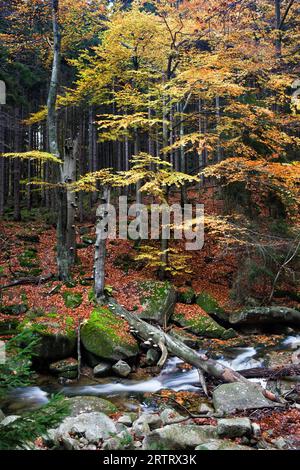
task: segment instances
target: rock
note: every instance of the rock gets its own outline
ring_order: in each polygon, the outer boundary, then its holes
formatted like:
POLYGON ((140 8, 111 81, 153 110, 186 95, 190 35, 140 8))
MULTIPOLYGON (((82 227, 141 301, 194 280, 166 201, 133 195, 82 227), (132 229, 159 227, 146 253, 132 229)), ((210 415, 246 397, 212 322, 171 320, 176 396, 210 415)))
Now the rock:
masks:
POLYGON ((78 375, 78 361, 73 358, 70 358, 62 360, 50 364, 49 369, 53 374, 58 375, 61 377, 72 379, 77 377, 78 375))
POLYGON ((13 423, 14 422, 18 419, 21 418, 20 416, 16 415, 10 415, 6 417, 0 422, 1 426, 6 426, 13 423))
POLYGON ((176 292, 172 285, 168 282, 150 281, 145 281, 138 285, 139 287, 140 300, 143 310, 139 315, 142 319, 155 321, 161 325, 167 324, 169 319, 174 311, 176 300, 176 292))
POLYGON ((64 300, 64 303, 67 308, 71 308, 74 309, 80 306, 83 300, 82 295, 82 294, 69 291, 65 291, 62 295, 64 300))
POLYGON ((4 420, 5 416, 1 409, 0 410, 0 423, 4 420))
POLYGON ((108 439, 103 443, 102 448, 102 450, 123 450, 124 448, 121 443, 119 438, 115 437, 113 437, 108 439))
POLYGON ((183 418, 178 412, 171 408, 165 408, 160 414, 160 416, 163 422, 163 424, 167 424, 176 420, 183 418))
POLYGON ((60 443, 63 438, 68 437, 74 438, 74 436, 83 437, 90 443, 98 443, 100 439, 106 439, 110 438, 112 434, 116 434, 116 430, 115 423, 103 413, 97 412, 92 412, 90 413, 83 413, 75 417, 71 417, 65 418, 58 428, 48 431, 48 435, 51 441, 56 445, 60 443))
POLYGON ((81 340, 86 350, 100 358, 116 361, 133 357, 137 355, 139 351, 138 344, 134 337, 128 332, 128 325, 126 321, 116 315, 112 311, 105 307, 100 307, 92 312, 90 319, 83 324, 81 330, 81 340))
POLYGON ((39 341, 34 351, 38 359, 50 361, 54 361, 71 357, 76 350, 77 336, 75 329, 69 328, 63 329, 61 325, 52 321, 49 321, 41 323, 32 322, 28 320, 24 320, 18 327, 18 332, 28 331, 38 338, 39 341))
POLYGON ((122 377, 126 377, 130 374, 131 370, 131 367, 124 361, 120 360, 115 364, 113 365, 112 369, 118 376, 122 377))
POLYGON ((220 307, 218 302, 212 295, 205 291, 203 291, 197 295, 196 300, 197 305, 201 307, 206 313, 211 314, 223 313, 224 312, 222 308, 220 307))
POLYGON ((75 417, 84 413, 100 412, 108 415, 117 412, 117 408, 114 404, 107 400, 99 397, 87 396, 77 396, 76 397, 72 397, 66 399, 70 407, 70 416, 75 417))
POLYGON ((196 296, 194 289, 191 287, 185 287, 187 288, 182 288, 178 290, 177 295, 177 300, 179 303, 188 304, 192 304, 195 302, 196 296))
POLYGON ((216 450, 231 450, 235 451, 239 450, 243 451, 248 450, 254 450, 249 447, 242 445, 237 444, 230 441, 213 439, 199 445, 194 449, 197 450, 211 451, 216 450))
POLYGON ((163 422, 161 418, 158 414, 153 414, 143 413, 133 424, 132 429, 136 436, 141 438, 142 437, 148 434, 155 429, 156 429, 162 426, 163 422))
POLYGON ((148 350, 146 356, 146 363, 149 367, 150 366, 156 365, 160 357, 160 352, 157 350, 152 348, 148 350))
POLYGON ((218 421, 217 430, 218 436, 223 437, 232 438, 246 436, 250 436, 252 430, 251 423, 250 419, 246 418, 232 418, 230 419, 221 419, 218 421))
POLYGON ((111 371, 112 367, 110 363, 106 362, 100 362, 94 367, 93 372, 94 376, 97 377, 101 377, 105 376, 111 371))
POLYGON ((261 436, 261 429, 258 423, 253 423, 251 425, 252 427, 252 431, 253 437, 257 439, 258 438, 261 436))
POLYGON ((130 415, 126 414, 127 415, 122 415, 122 416, 118 418, 117 423, 125 425, 127 427, 131 427, 132 423, 132 419, 130 415))
POLYGON ((277 438, 276 440, 272 440, 272 443, 277 449, 282 450, 283 450, 287 448, 287 444, 285 440, 281 437, 277 438))
POLYGON ((26 303, 22 303, 20 304, 16 304, 7 306, 3 305, 0 305, 0 308, 1 314, 8 315, 16 316, 21 315, 27 312, 28 308, 28 306, 26 303))
POLYGON ((186 328, 197 335, 205 337, 214 338, 228 339, 237 336, 236 332, 231 329, 227 330, 220 325, 201 309, 194 305, 195 309, 194 315, 190 316, 185 315, 185 313, 180 311, 180 305, 177 311, 173 316, 173 320, 181 326, 186 328))
POLYGON ((75 439, 72 438, 68 436, 62 436, 61 441, 63 447, 67 450, 79 450, 80 448, 79 442, 75 439))
POLYGON ((176 450, 193 448, 209 440, 217 437, 216 427, 212 426, 182 425, 183 424, 173 424, 165 426, 164 428, 155 430, 146 436, 143 442, 143 450, 176 450))
POLYGON ((192 334, 185 330, 174 326, 170 331, 169 334, 172 337, 181 341, 187 346, 191 348, 199 348, 199 347, 201 340, 197 336, 192 334))
POLYGON ((199 413, 205 413, 209 414, 214 412, 214 411, 213 407, 206 403, 201 403, 201 405, 199 407, 199 413))
POLYGON ((217 413, 229 414, 239 410, 254 409, 268 407, 274 407, 279 405, 265 398, 255 385, 250 382, 248 383, 236 382, 234 383, 222 384, 215 389, 213 393, 213 401, 214 407, 217 413))

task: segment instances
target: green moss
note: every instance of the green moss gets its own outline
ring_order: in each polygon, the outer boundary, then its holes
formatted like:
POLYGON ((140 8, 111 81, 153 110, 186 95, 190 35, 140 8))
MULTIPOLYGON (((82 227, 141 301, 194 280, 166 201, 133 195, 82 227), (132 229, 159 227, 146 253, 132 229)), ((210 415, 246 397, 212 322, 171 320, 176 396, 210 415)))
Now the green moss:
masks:
POLYGON ((101 307, 93 311, 88 321, 82 326, 81 333, 81 339, 84 346, 88 351, 102 358, 117 360, 127 357, 135 356, 138 352, 138 347, 137 343, 127 330, 127 325, 125 321, 118 317, 107 308, 101 307))
POLYGON ((178 302, 186 304, 193 304, 195 300, 195 292, 193 288, 191 287, 189 287, 184 290, 179 291, 178 294, 178 302))
POLYGON ((187 319, 184 314, 182 314, 179 312, 173 316, 174 321, 178 323, 183 327, 187 328, 191 331, 197 335, 212 338, 228 339, 236 336, 235 330, 231 329, 227 330, 220 325, 211 318, 207 316, 200 314, 195 318, 191 319, 187 319))
POLYGON ((63 295, 65 306, 68 308, 76 308, 80 306, 82 302, 83 299, 81 294, 80 293, 64 292, 63 295))
POLYGON ((8 306, 0 305, 0 311, 2 314, 9 315, 20 315, 26 313, 28 309, 28 307, 27 303, 22 303, 20 304, 16 304, 8 306))
POLYGON ((141 305, 143 306, 143 311, 140 315, 140 317, 145 319, 154 320, 162 324, 171 316, 174 310, 176 299, 176 293, 172 285, 167 281, 163 282, 153 281, 143 281, 139 287, 141 305))
POLYGON ((202 309, 208 313, 223 312, 223 310, 219 305, 216 299, 207 292, 203 290, 197 297, 196 302, 202 309))

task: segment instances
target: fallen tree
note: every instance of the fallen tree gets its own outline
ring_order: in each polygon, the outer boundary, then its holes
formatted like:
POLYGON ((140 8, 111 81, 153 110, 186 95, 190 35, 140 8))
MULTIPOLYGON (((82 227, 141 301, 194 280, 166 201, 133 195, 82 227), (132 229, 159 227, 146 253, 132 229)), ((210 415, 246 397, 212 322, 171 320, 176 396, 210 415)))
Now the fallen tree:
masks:
MULTIPOLYGON (((131 328, 131 332, 146 342, 146 344, 161 348, 164 359, 166 356, 166 348, 168 353, 178 357, 198 369, 200 381, 205 391, 205 384, 203 376, 203 372, 225 382, 241 382, 248 383, 247 378, 243 377, 240 373, 210 358, 203 354, 199 354, 195 351, 187 346, 177 338, 173 338, 158 327, 152 325, 140 319, 138 315, 130 312, 116 302, 113 298, 109 298, 108 303, 109 308, 116 314, 119 315, 127 321, 131 328)), ((270 400, 280 402, 280 399, 270 391, 266 390, 258 384, 254 384, 264 396, 270 400)))
POLYGON ((284 366, 273 368, 263 368, 265 367, 240 370, 239 372, 243 377, 250 378, 267 378, 274 379, 286 377, 291 377, 300 376, 300 364, 289 364, 284 366))
POLYGON ((250 309, 235 313, 230 314, 227 319, 231 325, 248 325, 273 324, 282 323, 287 324, 300 325, 300 312, 297 310, 292 308, 277 306, 272 306, 268 307, 255 307, 250 309))
POLYGON ((6 289, 12 287, 20 285, 30 285, 28 284, 38 285, 47 282, 55 277, 53 274, 48 274, 50 275, 36 277, 30 276, 22 278, 17 279, 8 284, 4 285, 5 286, 0 286, 0 290, 6 289))

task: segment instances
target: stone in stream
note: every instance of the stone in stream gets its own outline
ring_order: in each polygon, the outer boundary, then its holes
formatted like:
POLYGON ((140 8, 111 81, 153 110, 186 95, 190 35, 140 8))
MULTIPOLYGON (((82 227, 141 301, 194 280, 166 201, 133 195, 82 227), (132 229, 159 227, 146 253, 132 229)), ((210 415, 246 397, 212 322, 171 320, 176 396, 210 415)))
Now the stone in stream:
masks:
POLYGON ((249 418, 231 418, 227 419, 219 419, 217 426, 217 430, 218 436, 222 437, 233 438, 246 436, 250 436, 252 431, 251 422, 249 418))
POLYGON ((162 282, 150 280, 152 281, 144 281, 138 285, 140 300, 143 310, 139 315, 139 317, 145 320, 152 320, 162 325, 167 324, 169 319, 174 311, 176 300, 176 292, 173 286, 168 281, 162 282))
POLYGON ((157 429, 146 436, 143 442, 143 450, 176 450, 194 448, 199 445, 217 437, 216 427, 203 425, 204 426, 192 425, 172 424, 159 429, 157 429))
POLYGON ((241 450, 241 451, 252 450, 250 447, 242 445, 237 444, 233 442, 224 440, 213 439, 199 445, 194 449, 197 450, 201 451, 226 450, 230 450, 234 451, 241 450))
POLYGON ((109 415, 116 412, 117 410, 116 406, 108 400, 99 397, 87 396, 76 396, 78 397, 65 398, 70 407, 70 416, 75 417, 81 414, 86 413, 97 412, 101 412, 109 415))
POLYGON ((112 366, 110 363, 102 361, 95 366, 93 370, 93 373, 95 377, 101 377, 105 376, 111 371, 112 367, 112 366))
POLYGON ((157 414, 144 413, 135 421, 134 422, 132 428, 133 431, 137 437, 141 438, 150 433, 154 430, 161 427, 163 424, 161 417, 157 414))
POLYGON ((131 370, 131 367, 124 361, 120 360, 115 364, 113 365, 112 369, 118 376, 122 377, 126 377, 130 374, 131 370))
POLYGON ((181 419, 183 419, 183 416, 178 413, 178 412, 171 408, 165 408, 160 414, 161 419, 163 423, 164 424, 168 424, 174 421, 181 419))
POLYGON ((236 411, 240 410, 255 409, 260 408, 280 406, 280 404, 271 401, 264 397, 257 387, 252 383, 235 382, 235 383, 222 384, 213 391, 213 401, 214 407, 217 413, 230 414, 236 411))
POLYGON ((76 359, 72 358, 68 358, 68 359, 61 360, 50 364, 49 368, 50 372, 61 377, 66 378, 72 379, 77 377, 78 373, 78 362, 76 359))
POLYGON ((90 413, 84 413, 74 417, 65 418, 58 428, 49 430, 48 433, 47 441, 55 445, 60 445, 63 439, 72 437, 73 438, 77 437, 80 438, 84 437, 89 443, 97 443, 101 440, 107 439, 117 432, 115 424, 110 418, 103 413, 99 412, 92 412, 90 413))
POLYGON ((116 361, 129 358, 134 357, 138 354, 139 350, 138 344, 134 337, 130 334, 127 322, 113 313, 113 311, 106 307, 99 307, 93 311, 89 319, 82 325, 81 332, 81 341, 86 350, 99 358, 106 359, 110 361, 116 361))

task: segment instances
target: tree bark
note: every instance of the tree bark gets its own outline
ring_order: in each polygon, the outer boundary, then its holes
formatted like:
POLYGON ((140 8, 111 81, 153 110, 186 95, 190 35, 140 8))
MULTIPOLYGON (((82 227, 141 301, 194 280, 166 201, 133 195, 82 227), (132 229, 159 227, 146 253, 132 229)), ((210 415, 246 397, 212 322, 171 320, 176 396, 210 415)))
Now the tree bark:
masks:
POLYGON ((96 227, 95 257, 94 262, 94 290, 96 299, 100 300, 104 297, 105 277, 106 246, 106 240, 107 228, 104 223, 104 219, 106 219, 108 215, 108 206, 110 202, 110 190, 108 187, 104 187, 102 197, 96 213, 97 222, 96 227))

